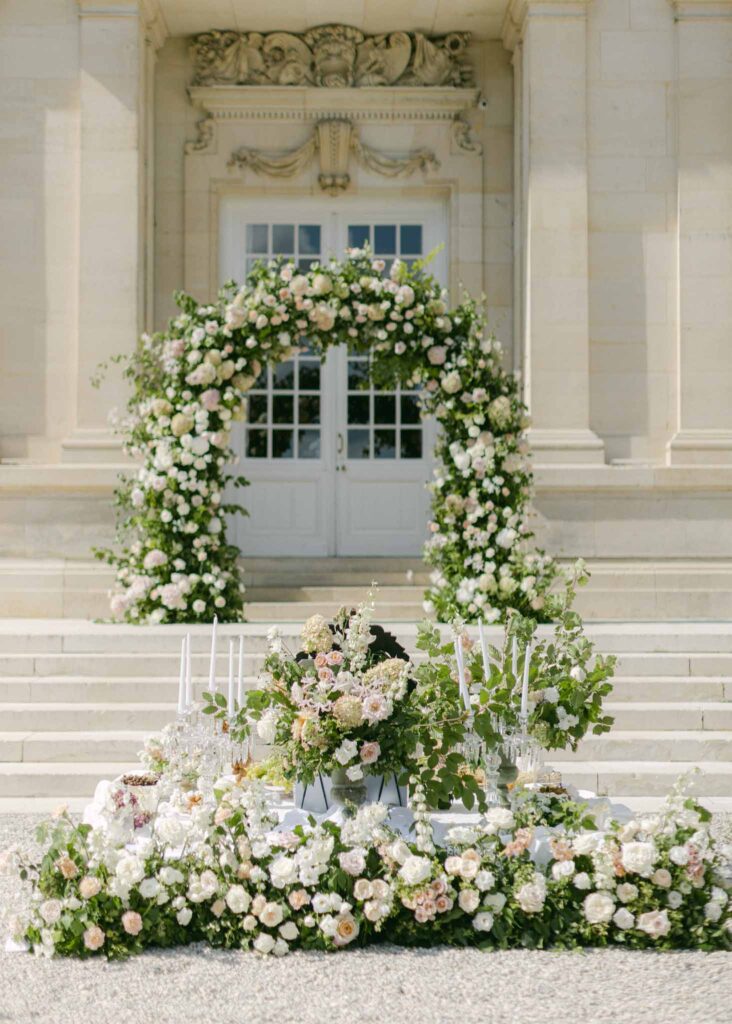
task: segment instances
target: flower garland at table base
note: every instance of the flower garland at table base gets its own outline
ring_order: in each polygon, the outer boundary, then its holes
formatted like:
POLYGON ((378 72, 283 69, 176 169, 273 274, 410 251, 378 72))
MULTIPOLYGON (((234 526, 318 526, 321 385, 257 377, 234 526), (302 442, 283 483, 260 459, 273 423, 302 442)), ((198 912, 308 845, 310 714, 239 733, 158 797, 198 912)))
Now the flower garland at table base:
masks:
POLYGON ((525 431, 527 421, 515 378, 503 368, 501 346, 485 334, 482 312, 470 298, 448 311, 445 292, 420 264, 411 268, 396 260, 389 270, 367 251, 353 249, 341 261, 331 260, 304 273, 280 260, 257 264, 240 290, 227 286, 214 304, 200 305, 188 295, 176 295, 180 311, 164 332, 142 337, 124 372, 132 388, 127 417, 120 426, 128 453, 141 462, 138 472, 123 477, 117 490, 118 534, 116 549, 96 552, 116 569, 116 586, 110 602, 114 616, 133 623, 209 622, 215 612, 221 621, 239 621, 243 616, 243 587, 237 562, 238 550, 226 541, 225 516, 245 511, 224 498, 227 485, 248 483, 227 469, 235 459, 231 440, 233 423, 246 417, 246 396, 266 368, 287 360, 307 341, 315 354, 324 357, 329 348, 342 344, 370 357, 371 380, 379 387, 402 385, 422 391, 422 412, 434 416, 440 427, 434 479, 431 484, 433 517, 424 557, 434 568, 426 604, 441 620, 498 621, 513 609, 551 622, 553 615, 552 585, 560 574, 556 563, 533 546, 527 516, 532 484, 525 431))
POLYGON ((420 790, 413 794, 416 839, 409 842, 389 828, 388 807, 371 803, 340 825, 330 821, 279 831, 256 783, 221 778, 210 794, 180 788, 163 777, 157 810, 146 810, 134 787, 110 785, 101 822, 77 826, 65 812, 39 832, 43 857, 33 861, 12 852, 4 859, 32 886, 29 909, 12 923, 14 946, 47 955, 123 957, 149 948, 205 941, 214 946, 283 955, 292 949, 334 950, 380 942, 419 946, 453 944, 490 949, 607 946, 641 949, 732 949, 730 850, 717 845, 709 830, 709 814, 677 790, 660 812, 594 832, 582 808, 543 795, 519 801, 514 811, 495 807, 474 824, 450 828, 442 846, 436 847, 420 790), (562 823, 537 844, 537 825, 562 823))

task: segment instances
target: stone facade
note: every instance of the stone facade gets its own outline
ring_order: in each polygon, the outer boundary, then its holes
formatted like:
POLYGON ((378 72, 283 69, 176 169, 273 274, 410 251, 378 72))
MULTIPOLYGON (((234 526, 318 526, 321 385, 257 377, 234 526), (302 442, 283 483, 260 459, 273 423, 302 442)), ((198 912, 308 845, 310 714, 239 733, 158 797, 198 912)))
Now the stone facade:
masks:
POLYGON ((256 197, 334 193, 334 204, 364 194, 397 205, 401 198, 441 197, 448 208, 449 285, 485 292, 490 320, 513 366, 523 373, 533 424, 539 530, 549 547, 561 555, 654 562, 684 558, 698 567, 732 558, 732 118, 732 0, 464 0, 407 5, 315 4, 295 13, 287 3, 190 0, 7 0, 0 13, 3 208, 0 412, 0 559, 81 559, 110 532, 109 494, 123 457, 106 421, 109 408, 124 403, 124 386, 114 370, 98 390, 89 383, 97 363, 131 347, 138 331, 161 325, 170 314, 172 290, 185 286, 203 299, 217 287, 217 202, 229 192, 256 197), (336 20, 348 29, 321 30, 336 20))

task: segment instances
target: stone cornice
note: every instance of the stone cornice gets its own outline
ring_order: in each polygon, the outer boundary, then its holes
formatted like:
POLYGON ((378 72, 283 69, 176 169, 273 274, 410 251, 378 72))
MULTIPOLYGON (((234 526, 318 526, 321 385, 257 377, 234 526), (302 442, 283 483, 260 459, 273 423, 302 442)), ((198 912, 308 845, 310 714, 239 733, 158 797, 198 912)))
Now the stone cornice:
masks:
POLYGON ((550 18, 570 18, 585 17, 587 8, 590 0, 510 0, 504 18, 501 36, 504 46, 512 51, 523 38, 527 21, 533 17, 550 18))
POLYGON ((189 93, 193 106, 210 113, 216 121, 243 120, 267 120, 308 122, 337 117, 349 118, 353 123, 401 121, 452 121, 462 112, 476 105, 480 91, 472 88, 438 87, 425 88, 401 87, 324 88, 293 86, 272 87, 265 89, 255 86, 217 86, 190 87, 189 93))
POLYGON ((159 49, 163 45, 169 34, 158 0, 128 0, 124 2, 117 0, 77 0, 80 17, 89 18, 141 18, 144 28, 146 37, 151 42, 155 49, 159 49))
POLYGON ((674 12, 676 21, 688 20, 727 19, 732 18, 732 0, 669 0, 674 12))

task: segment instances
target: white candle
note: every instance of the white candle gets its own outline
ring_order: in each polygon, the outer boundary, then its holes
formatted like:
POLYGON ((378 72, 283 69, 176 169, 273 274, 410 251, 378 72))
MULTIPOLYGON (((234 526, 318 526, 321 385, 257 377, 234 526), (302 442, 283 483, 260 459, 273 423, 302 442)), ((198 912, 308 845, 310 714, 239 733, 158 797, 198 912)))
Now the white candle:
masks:
POLYGON ((209 690, 212 694, 216 692, 216 639, 217 617, 215 614, 213 621, 211 644, 209 680, 209 690))
POLYGON ((465 678, 465 671, 461 638, 458 634, 455 639, 454 644, 458 670, 459 691, 466 710, 470 711, 470 698, 468 689, 465 678))
POLYGON ((191 636, 189 632, 186 636, 186 707, 190 708, 193 702, 192 685, 191 652, 191 636))
POLYGON ((485 635, 483 622, 481 620, 478 625, 482 654, 484 678, 487 682, 490 678, 490 661, 489 657, 487 639, 485 635))
POLYGON ((181 649, 179 679, 178 704, 178 714, 181 715, 185 712, 185 683, 186 677, 185 673, 186 669, 186 641, 185 636, 182 638, 181 649))
POLYGON ((528 698, 529 676, 531 657, 531 642, 526 645, 525 651, 524 666, 521 695, 521 714, 522 718, 526 718, 528 710, 528 698))
POLYGON ((234 715, 234 640, 230 637, 229 644, 228 677, 228 694, 227 698, 228 714, 229 719, 234 715))
POLYGON ((238 659, 237 694, 237 707, 241 708, 243 704, 243 668, 244 646, 244 639, 242 634, 239 638, 238 659))
POLYGON ((512 674, 515 682, 517 681, 518 671, 518 645, 516 636, 514 636, 512 642, 512 674))

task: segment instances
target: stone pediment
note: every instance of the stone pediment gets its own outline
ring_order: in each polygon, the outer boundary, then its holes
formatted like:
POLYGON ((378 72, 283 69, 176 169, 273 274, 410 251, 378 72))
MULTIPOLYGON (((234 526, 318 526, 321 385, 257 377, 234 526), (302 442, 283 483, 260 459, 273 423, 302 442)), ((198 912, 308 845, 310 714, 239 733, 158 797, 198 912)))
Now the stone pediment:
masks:
POLYGON ((470 33, 456 32, 432 37, 416 32, 396 32, 370 36, 348 25, 324 25, 300 34, 281 32, 263 33, 213 30, 196 36, 190 46, 194 69, 193 86, 304 86, 332 89, 399 86, 406 87, 464 87, 473 85, 474 75, 466 54, 470 33))

